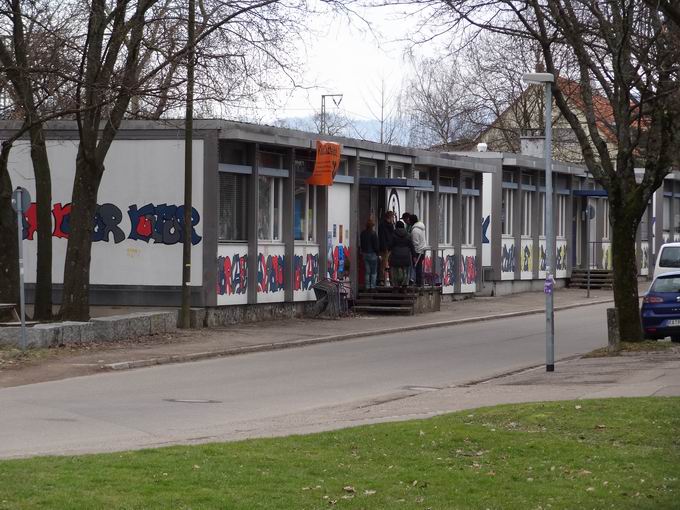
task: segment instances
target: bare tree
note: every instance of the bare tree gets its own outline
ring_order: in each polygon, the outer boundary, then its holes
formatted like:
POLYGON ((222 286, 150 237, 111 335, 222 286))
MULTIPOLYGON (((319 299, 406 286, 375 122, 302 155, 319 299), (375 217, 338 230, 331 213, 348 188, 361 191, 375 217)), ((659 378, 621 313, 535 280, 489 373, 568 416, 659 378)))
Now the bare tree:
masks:
MULTIPOLYGON (((68 75, 68 63, 63 59, 68 10, 51 2, 22 2, 18 0, 7 0, 5 9, 0 12, 0 34, 0 63, 6 86, 5 116, 21 119, 24 125, 13 136, 4 141, 0 158, 2 210, 9 210, 6 200, 8 189, 11 193, 11 183, 7 168, 8 157, 13 144, 19 137, 27 133, 30 141, 30 155, 34 170, 36 193, 37 245, 37 268, 34 319, 49 319, 52 315, 52 262, 51 185, 50 169, 43 130, 44 120, 62 115, 60 108, 69 108, 68 94, 71 89, 64 76, 68 75)), ((4 246, 8 247, 7 253, 0 259, 0 286, 5 300, 16 294, 14 260, 16 256, 16 229, 7 227, 3 224, 0 234, 4 246)))
POLYGON ((595 178, 608 192, 613 239, 614 296, 619 313, 620 332, 624 340, 639 341, 642 337, 638 306, 637 271, 635 251, 635 235, 642 216, 652 196, 672 167, 672 159, 680 148, 680 84, 678 64, 680 60, 680 29, 655 7, 637 1, 599 0, 449 0, 428 3, 443 16, 448 16, 449 23, 461 29, 480 29, 533 40, 539 45, 546 69, 558 78, 552 89, 556 103, 578 140, 585 163, 595 178), (637 165, 645 168, 641 182, 636 182, 634 169, 637 165), (559 60, 558 54, 570 57, 559 60))

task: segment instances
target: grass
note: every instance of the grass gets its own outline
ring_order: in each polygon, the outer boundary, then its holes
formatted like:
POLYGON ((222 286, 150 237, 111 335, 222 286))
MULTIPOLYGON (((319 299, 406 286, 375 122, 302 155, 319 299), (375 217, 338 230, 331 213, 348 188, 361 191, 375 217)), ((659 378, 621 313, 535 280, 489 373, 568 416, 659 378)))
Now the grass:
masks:
POLYGON ((662 351, 668 350, 680 346, 679 344, 668 341, 646 340, 639 342, 620 342, 620 347, 618 351, 610 353, 607 347, 597 349, 583 356, 585 358, 605 357, 612 356, 618 356, 625 353, 644 353, 662 351))
POLYGON ((540 509, 614 508, 619 509, 680 509, 680 398, 645 398, 641 399, 617 399, 501 406, 447 415, 426 420, 375 425, 313 435, 74 457, 45 457, 0 462, 0 509, 213 509, 312 509, 335 508, 360 509, 540 509))

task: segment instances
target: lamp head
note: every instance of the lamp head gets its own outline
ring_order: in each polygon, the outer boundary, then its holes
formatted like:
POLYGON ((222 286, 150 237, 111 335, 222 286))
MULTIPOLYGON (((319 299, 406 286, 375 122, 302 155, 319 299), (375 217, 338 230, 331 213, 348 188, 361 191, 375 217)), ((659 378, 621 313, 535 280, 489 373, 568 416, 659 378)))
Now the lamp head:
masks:
POLYGON ((555 80, 553 73, 526 73, 522 75, 522 80, 527 83, 553 83, 555 80))

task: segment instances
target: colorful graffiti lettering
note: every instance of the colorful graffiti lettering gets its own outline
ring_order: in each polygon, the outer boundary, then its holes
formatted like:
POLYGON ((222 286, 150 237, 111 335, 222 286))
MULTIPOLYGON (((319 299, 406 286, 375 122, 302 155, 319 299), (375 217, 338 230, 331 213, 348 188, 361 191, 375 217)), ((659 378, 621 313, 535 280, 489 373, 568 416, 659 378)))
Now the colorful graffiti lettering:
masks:
POLYGON ((525 245, 522 250, 521 257, 521 271, 528 272, 533 270, 532 257, 532 249, 531 245, 525 245))
POLYGON ((516 267, 515 252, 515 246, 503 244, 502 250, 501 263, 501 272, 514 272, 516 267))
POLYGON ((439 262, 441 269, 441 274, 442 286, 450 286, 454 285, 455 257, 454 255, 448 255, 445 257, 439 257, 439 262))
POLYGON ((566 245, 562 245, 557 247, 556 258, 556 271, 565 271, 567 268, 567 249, 566 245))
POLYGON ((218 257, 217 262, 218 277, 217 282, 217 295, 239 295, 247 293, 247 276, 248 270, 247 255, 240 256, 239 254, 234 254, 233 257, 218 257))
POLYGON ((319 274, 319 259, 318 254, 307 254, 306 256, 300 255, 294 255, 294 290, 299 291, 306 291, 311 290, 314 284, 317 283, 319 274))
POLYGON ((649 268, 649 264, 648 245, 646 244, 642 244, 641 248, 640 265, 640 269, 642 270, 647 269, 649 268))
POLYGON ((432 256, 426 255, 423 260, 422 269, 424 273, 432 273, 433 265, 433 261, 432 256))
POLYGON ((490 215, 488 215, 483 219, 482 226, 482 244, 486 244, 490 243, 490 241, 487 234, 489 225, 490 225, 490 215))
MULTIPOLYGON (((156 205, 150 203, 139 209, 136 204, 130 205, 128 209, 128 214, 131 224, 128 239, 137 240, 148 242, 152 239, 156 243, 171 245, 183 242, 183 223, 184 207, 180 206, 164 204, 156 205)), ((125 234, 121 227, 123 215, 119 207, 111 203, 97 204, 93 221, 92 242, 108 242, 112 239, 115 244, 123 242, 126 238, 125 234)), ((52 210, 54 224, 52 232, 52 236, 56 238, 69 239, 70 229, 71 204, 54 203, 52 210)), ((36 204, 32 203, 24 216, 23 238, 27 240, 33 240, 37 227, 37 213, 36 204)), ((200 221, 200 215, 196 209, 192 207, 192 245, 199 244, 202 238, 195 230, 200 221)))
MULTIPOLYGON (((131 229, 128 238, 148 242, 153 239, 154 243, 161 243, 169 246, 183 241, 184 206, 180 206, 164 204, 156 205, 149 203, 140 208, 135 204, 129 206, 128 213, 131 224, 131 229)), ((192 228, 192 245, 200 243, 201 238, 196 232, 194 228, 200 221, 200 216, 197 210, 192 208, 191 220, 192 228)))
POLYGON ((337 245, 333 247, 329 247, 327 262, 327 269, 328 277, 334 279, 342 279, 344 276, 350 260, 348 246, 341 245, 337 245))
POLYGON ((258 267, 257 278, 258 284, 257 291, 263 293, 272 293, 284 290, 284 278, 283 274, 284 266, 284 255, 269 255, 265 258, 265 254, 259 253, 258 258, 258 267))
POLYGON ((466 285, 474 284, 476 280, 477 274, 476 261, 476 257, 472 256, 462 256, 460 260, 460 278, 461 284, 466 285))
POLYGON ((547 255, 545 250, 545 246, 541 245, 540 244, 539 250, 540 248, 540 257, 539 270, 542 271, 546 271, 546 263, 547 255))

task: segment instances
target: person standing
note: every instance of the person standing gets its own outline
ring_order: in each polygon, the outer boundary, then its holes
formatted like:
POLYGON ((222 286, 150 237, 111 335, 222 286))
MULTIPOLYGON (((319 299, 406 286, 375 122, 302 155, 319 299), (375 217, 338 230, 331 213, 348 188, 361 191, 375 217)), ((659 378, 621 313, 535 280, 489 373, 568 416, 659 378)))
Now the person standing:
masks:
POLYGON ((366 289, 372 289, 376 288, 379 246, 378 237, 374 229, 374 221, 369 218, 366 223, 366 228, 360 233, 360 249, 365 265, 365 270, 364 285, 366 289))
POLYGON ((404 224, 405 228, 410 235, 412 225, 411 220, 411 214, 405 211, 402 215, 401 219, 404 224))
POLYGON ((378 232, 380 260, 379 284, 386 284, 389 261, 390 250, 393 240, 395 227, 394 224, 395 215, 393 211, 386 211, 378 227, 378 232))
POLYGON ((414 246, 402 220, 396 223, 393 241, 391 248, 390 259, 389 261, 392 279, 392 285, 396 287, 406 287, 409 282, 409 274, 412 260, 415 255, 414 246))
POLYGON ((423 286, 423 269, 422 269, 426 248, 426 232, 424 223, 418 220, 417 215, 413 214, 409 217, 412 223, 411 234, 412 240, 416 254, 415 257, 415 284, 419 287, 423 286))

